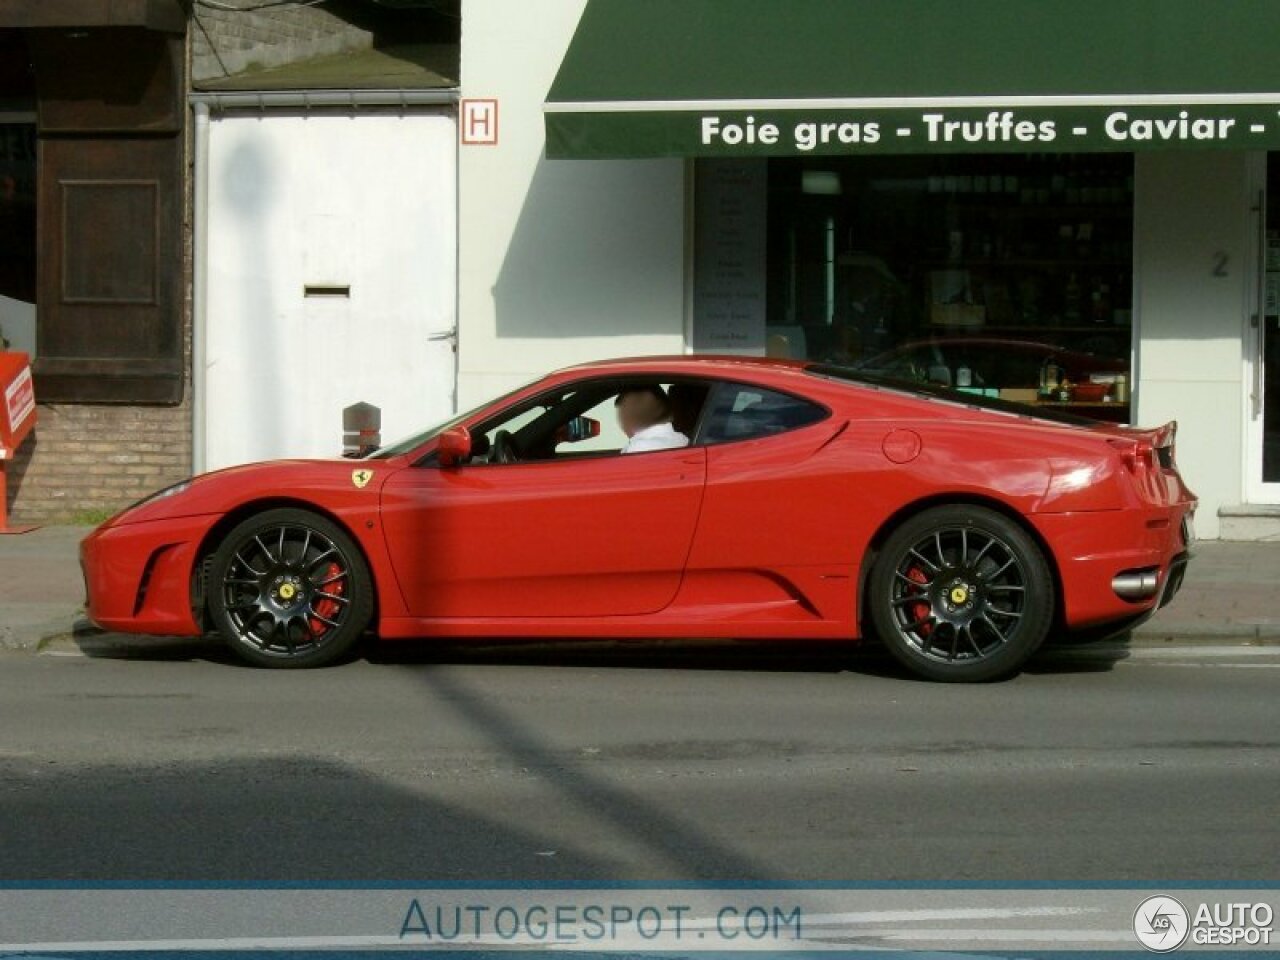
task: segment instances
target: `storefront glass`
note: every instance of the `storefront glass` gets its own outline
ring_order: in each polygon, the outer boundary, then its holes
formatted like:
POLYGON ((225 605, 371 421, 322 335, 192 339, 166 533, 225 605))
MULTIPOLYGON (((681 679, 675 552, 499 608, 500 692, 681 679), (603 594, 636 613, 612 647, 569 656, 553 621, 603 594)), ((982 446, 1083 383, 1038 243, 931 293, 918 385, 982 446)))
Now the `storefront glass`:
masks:
POLYGON ((1273 152, 1267 155, 1266 207, 1266 232, 1264 256, 1265 287, 1263 298, 1265 303, 1263 323, 1260 335, 1262 339, 1258 376, 1260 383, 1260 411, 1262 442, 1262 480, 1264 484, 1280 483, 1280 155, 1273 152))
POLYGON ((767 161, 765 351, 772 354, 847 365, 898 378, 942 384, 963 391, 1070 408, 1071 412, 1115 421, 1129 420, 1132 295, 1133 168, 1132 154, 865 158, 767 161))

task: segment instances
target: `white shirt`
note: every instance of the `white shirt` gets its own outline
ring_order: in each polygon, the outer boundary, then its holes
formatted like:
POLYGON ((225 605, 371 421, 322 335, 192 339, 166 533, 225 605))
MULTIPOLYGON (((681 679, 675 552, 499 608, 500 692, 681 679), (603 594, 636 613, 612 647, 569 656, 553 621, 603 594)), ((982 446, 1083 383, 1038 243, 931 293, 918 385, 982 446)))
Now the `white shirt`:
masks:
POLYGON ((637 431, 622 450, 622 454, 680 448, 688 446, 690 442, 688 437, 676 431, 670 422, 663 422, 637 431))

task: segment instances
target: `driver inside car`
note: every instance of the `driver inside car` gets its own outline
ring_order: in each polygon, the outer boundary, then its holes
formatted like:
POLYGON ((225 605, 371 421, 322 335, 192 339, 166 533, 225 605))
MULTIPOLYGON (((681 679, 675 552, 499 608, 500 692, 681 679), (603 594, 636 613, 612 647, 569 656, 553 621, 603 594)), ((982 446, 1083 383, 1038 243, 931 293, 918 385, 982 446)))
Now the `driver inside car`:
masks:
POLYGON ((629 439, 621 452, 625 454, 687 447, 690 442, 689 437, 675 429, 672 423, 672 405, 666 392, 657 384, 629 386, 620 391, 615 401, 619 425, 629 439))

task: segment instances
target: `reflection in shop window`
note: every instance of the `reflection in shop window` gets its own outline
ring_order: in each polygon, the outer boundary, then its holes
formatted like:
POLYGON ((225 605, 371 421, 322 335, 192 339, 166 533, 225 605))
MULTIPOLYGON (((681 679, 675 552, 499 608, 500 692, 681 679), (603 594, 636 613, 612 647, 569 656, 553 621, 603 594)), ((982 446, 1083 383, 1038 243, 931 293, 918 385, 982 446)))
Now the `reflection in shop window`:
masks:
MULTIPOLYGON (((959 391, 1058 407, 1084 416, 1129 421, 1132 296, 1133 163, 1131 154, 778 159, 769 161, 762 205, 766 208, 764 350, 770 354, 845 365, 896 378, 943 385, 959 391)), ((700 161, 698 185, 710 182, 717 161, 700 161)), ((702 220, 697 242, 704 245, 717 226, 702 220)), ((695 303, 694 342, 699 346, 700 304, 695 303)), ((723 290, 720 301, 708 301, 710 309, 733 300, 723 290)), ((716 262, 699 249, 696 263, 716 262)))

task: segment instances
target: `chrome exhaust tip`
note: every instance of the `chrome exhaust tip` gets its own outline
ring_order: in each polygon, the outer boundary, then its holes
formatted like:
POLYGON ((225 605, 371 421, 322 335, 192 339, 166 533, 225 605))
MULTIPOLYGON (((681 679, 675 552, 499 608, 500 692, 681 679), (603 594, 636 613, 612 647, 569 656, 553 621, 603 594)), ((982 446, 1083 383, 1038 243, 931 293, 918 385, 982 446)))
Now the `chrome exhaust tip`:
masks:
POLYGON ((1127 601, 1143 601, 1155 596, 1159 588, 1160 571, 1157 567, 1123 572, 1112 578, 1112 589, 1117 596, 1127 601))

